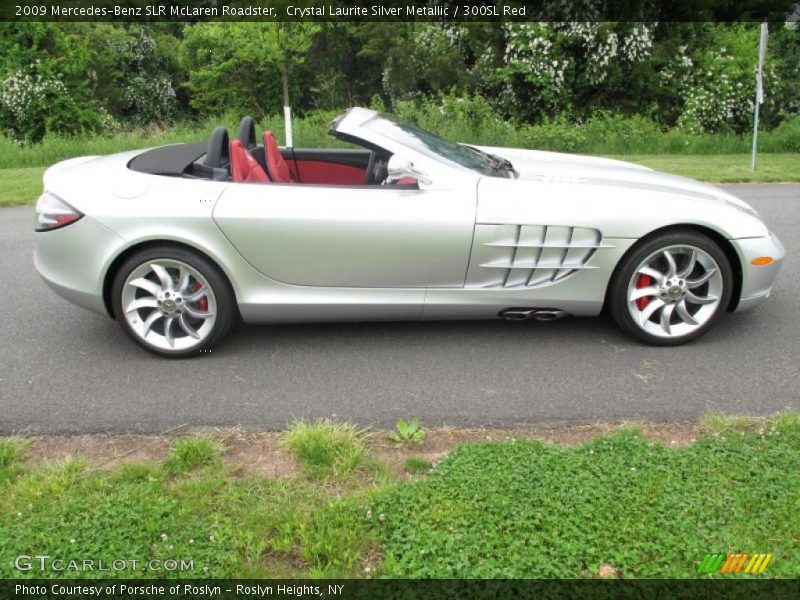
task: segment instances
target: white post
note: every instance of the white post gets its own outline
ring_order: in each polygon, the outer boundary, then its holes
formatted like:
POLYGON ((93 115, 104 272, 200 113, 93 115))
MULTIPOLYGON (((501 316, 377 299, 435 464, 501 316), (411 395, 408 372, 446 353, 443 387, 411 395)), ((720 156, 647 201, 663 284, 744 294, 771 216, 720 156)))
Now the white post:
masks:
POLYGON ((754 112, 754 122, 751 163, 751 170, 756 171, 757 138, 758 134, 759 113, 760 105, 764 102, 763 85, 763 66, 766 52, 768 33, 768 26, 766 22, 761 24, 758 62, 756 76, 756 94, 754 112))
POLYGON ((288 106, 284 106, 285 130, 285 146, 288 148, 293 148, 292 126, 291 117, 291 108, 288 106))
MULTIPOLYGON (((291 113, 288 85, 288 67, 287 60, 285 57, 282 66, 282 77, 283 101, 285 128, 285 147, 289 148, 293 148, 291 113)), ((280 36, 281 28, 279 23, 278 31, 279 39, 280 41, 280 36)))

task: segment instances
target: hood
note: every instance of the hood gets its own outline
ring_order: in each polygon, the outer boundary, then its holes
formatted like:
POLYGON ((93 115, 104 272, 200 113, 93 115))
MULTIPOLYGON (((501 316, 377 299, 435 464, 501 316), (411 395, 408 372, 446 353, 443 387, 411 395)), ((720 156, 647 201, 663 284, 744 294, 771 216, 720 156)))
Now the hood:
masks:
POLYGON ((725 204, 757 217, 758 213, 749 204, 724 190, 712 185, 676 175, 656 171, 638 164, 608 158, 543 151, 493 147, 485 147, 475 146, 482 150, 509 160, 517 171, 519 180, 598 185, 619 187, 687 196, 725 204))

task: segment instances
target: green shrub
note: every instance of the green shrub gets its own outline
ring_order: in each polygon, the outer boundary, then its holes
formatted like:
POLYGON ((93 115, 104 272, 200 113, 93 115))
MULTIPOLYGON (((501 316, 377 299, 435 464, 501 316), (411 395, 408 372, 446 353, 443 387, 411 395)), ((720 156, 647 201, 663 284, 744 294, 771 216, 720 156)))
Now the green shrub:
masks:
POLYGON ((759 150, 765 152, 800 152, 800 115, 783 122, 771 131, 761 132, 758 139, 759 150))
POLYGON ((615 147, 614 151, 623 154, 630 152, 629 148, 640 148, 649 144, 660 136, 661 130, 651 119, 637 115, 628 116, 607 112, 597 113, 587 120, 584 128, 587 140, 602 140, 605 145, 615 147))
POLYGON ((284 442, 306 471, 312 476, 318 478, 326 478, 330 477, 343 478, 352 473, 361 466, 365 457, 364 441, 367 432, 349 423, 336 423, 326 419, 320 419, 315 422, 297 421, 284 435, 284 442))
POLYGON ((426 129, 443 137, 454 141, 487 145, 509 145, 517 136, 513 123, 502 119, 496 107, 487 99, 479 95, 459 95, 452 93, 410 101, 400 101, 396 103, 395 114, 401 119, 411 121, 426 129))
POLYGON ((586 143, 586 132, 581 128, 569 123, 565 118, 558 118, 545 124, 524 126, 520 132, 520 147, 531 149, 565 152, 574 152, 582 150, 586 143))

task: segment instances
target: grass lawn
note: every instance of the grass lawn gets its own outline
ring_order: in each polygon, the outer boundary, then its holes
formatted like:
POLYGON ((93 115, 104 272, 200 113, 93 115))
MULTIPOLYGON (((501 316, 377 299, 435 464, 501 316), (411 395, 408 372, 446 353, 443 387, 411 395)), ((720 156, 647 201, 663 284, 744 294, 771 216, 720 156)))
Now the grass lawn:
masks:
MULTIPOLYGON (((722 183, 745 182, 787 182, 800 181, 800 154, 761 154, 758 159, 758 169, 754 172, 750 170, 750 155, 674 155, 641 155, 613 156, 619 159, 642 164, 655 169, 705 181, 722 183)), ((9 205, 32 204, 41 193, 41 180, 45 167, 16 168, 0 169, 0 206, 9 205)))
POLYGON ((28 167, 26 168, 13 168, 0 170, 0 206, 8 205, 33 204, 42 192, 42 175, 47 167, 28 167))
POLYGON ((676 174, 699 180, 720 183, 757 182, 793 182, 800 181, 800 154, 778 154, 760 154, 757 158, 757 168, 755 172, 750 169, 751 161, 750 155, 733 154, 719 155, 642 155, 617 156, 613 157, 647 166, 657 170, 676 174))
MULTIPOLYGON (((205 435, 177 438, 163 458, 106 466, 77 459, 49 463, 25 457, 37 441, 0 440, 0 577, 49 575, 12 570, 13 557, 22 554, 48 554, 54 557, 133 558, 144 560, 169 557, 194 561, 195 569, 184 576, 247 577, 311 576, 344 577, 595 577, 603 573, 628 577, 694 577, 705 553, 762 552, 775 554, 763 577, 800 577, 800 415, 786 414, 767 420, 708 418, 700 427, 701 437, 689 445, 664 445, 645 436, 642 429, 624 429, 571 447, 525 439, 459 445, 431 468, 421 459, 410 460, 403 476, 396 475, 371 452, 370 434, 345 424, 299 424, 281 438, 281 449, 300 466, 291 476, 271 476, 225 462, 225 441, 205 435)), ((110 575, 129 577, 163 576, 164 572, 124 571, 110 575)))

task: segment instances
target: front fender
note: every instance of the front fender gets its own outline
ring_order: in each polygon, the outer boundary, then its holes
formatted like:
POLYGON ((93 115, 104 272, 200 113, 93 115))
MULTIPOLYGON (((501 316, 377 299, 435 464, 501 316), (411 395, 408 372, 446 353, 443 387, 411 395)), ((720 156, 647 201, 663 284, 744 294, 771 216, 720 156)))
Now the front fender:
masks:
POLYGON ((768 228, 743 201, 737 204, 728 199, 726 193, 711 187, 699 189, 689 188, 683 190, 663 185, 627 182, 617 184, 610 181, 592 181, 576 176, 568 178, 533 181, 487 178, 480 179, 477 222, 481 224, 514 224, 549 225, 596 228, 606 237, 639 239, 658 229, 675 225, 692 224, 710 229, 727 239, 768 236, 768 228))

